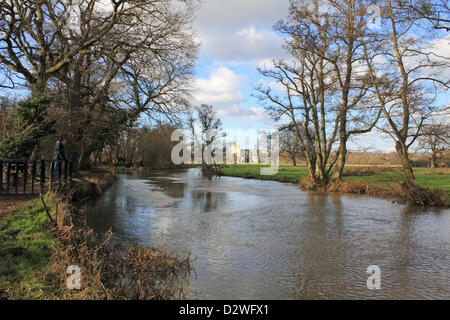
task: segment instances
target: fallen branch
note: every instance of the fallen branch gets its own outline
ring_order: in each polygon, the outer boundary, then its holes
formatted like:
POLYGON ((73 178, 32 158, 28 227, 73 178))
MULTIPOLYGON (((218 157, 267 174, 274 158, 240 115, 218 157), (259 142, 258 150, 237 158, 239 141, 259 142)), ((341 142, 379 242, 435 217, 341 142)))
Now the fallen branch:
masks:
POLYGON ((40 198, 43 204, 45 210, 51 222, 54 223, 54 222, 50 214, 47 206, 42 196, 42 193, 40 193, 40 198))

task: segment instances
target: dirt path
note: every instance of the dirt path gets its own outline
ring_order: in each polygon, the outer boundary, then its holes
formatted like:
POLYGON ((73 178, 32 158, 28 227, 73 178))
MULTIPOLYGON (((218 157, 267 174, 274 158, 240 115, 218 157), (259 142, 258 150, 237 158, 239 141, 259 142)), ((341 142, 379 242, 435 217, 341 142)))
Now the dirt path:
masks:
POLYGON ((37 198, 37 195, 5 195, 0 195, 0 222, 2 218, 2 217, 8 213, 15 208, 32 199, 37 198))

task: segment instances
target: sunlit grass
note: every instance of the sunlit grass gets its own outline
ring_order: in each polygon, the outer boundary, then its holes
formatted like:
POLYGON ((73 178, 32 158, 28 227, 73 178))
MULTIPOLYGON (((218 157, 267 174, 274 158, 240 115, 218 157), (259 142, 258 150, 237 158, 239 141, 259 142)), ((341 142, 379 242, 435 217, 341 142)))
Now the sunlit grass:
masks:
MULTIPOLYGON (((225 165, 222 170, 222 174, 229 176, 243 177, 266 180, 271 180, 298 183, 301 178, 307 174, 307 167, 303 165, 292 166, 294 165, 280 165, 278 173, 275 175, 264 176, 260 174, 260 169, 268 166, 257 164, 239 164, 235 165, 225 165)), ((441 188, 450 194, 450 168, 439 168, 434 170, 427 168, 414 168, 417 183, 423 187, 434 188, 441 188)), ((390 169, 383 172, 383 166, 376 167, 379 172, 369 175, 363 175, 345 176, 343 180, 360 180, 377 183, 389 183, 402 181, 403 175, 400 167, 394 170, 390 169)), ((367 166, 346 166, 346 169, 359 170, 367 166)))
MULTIPOLYGON (((50 245, 55 242, 55 239, 45 226, 50 222, 39 199, 27 203, 22 206, 17 208, 10 214, 3 218, 0 224, 0 289, 9 291, 9 299, 34 299, 39 298, 43 290, 48 284, 44 281, 40 275, 50 259, 51 252, 50 245), (15 296, 16 292, 23 292, 19 296, 15 296)), ((51 207, 54 205, 50 202, 47 204, 51 207)))
POLYGON ((279 181, 281 180, 285 182, 297 183, 301 178, 307 174, 307 170, 306 166, 279 165, 278 173, 274 175, 260 175, 260 169, 264 167, 268 167, 267 165, 251 164, 238 164, 236 165, 227 165, 223 167, 222 171, 223 175, 232 176, 250 178, 265 180, 275 180, 279 181))

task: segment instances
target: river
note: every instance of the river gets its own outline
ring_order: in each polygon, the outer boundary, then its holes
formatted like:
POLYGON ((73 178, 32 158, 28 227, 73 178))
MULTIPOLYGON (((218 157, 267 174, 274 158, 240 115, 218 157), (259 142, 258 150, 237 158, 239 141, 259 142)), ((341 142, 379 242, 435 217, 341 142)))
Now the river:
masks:
POLYGON ((176 252, 181 257, 191 251, 194 270, 189 279, 190 285, 189 299, 450 299, 450 209, 426 209, 398 204, 388 200, 355 195, 319 194, 303 192, 294 184, 229 177, 203 178, 198 168, 175 172, 152 172, 118 175, 117 181, 87 209, 88 223, 98 232, 105 232, 111 227, 114 234, 114 241, 152 246, 176 252), (380 266, 381 289, 369 290, 367 286, 367 268, 372 265, 380 266))

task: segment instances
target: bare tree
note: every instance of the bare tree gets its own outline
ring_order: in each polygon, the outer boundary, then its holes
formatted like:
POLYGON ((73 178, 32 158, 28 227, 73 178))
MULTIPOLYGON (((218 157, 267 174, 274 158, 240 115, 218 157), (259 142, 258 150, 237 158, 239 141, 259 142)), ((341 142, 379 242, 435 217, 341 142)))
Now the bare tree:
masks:
POLYGON ((288 129, 285 129, 280 131, 279 140, 280 138, 279 146, 280 144, 280 151, 285 153, 289 156, 292 161, 293 166, 297 166, 297 157, 304 154, 298 139, 294 132, 288 129))
MULTIPOLYGON (((436 55, 431 50, 423 49, 425 45, 418 37, 413 34, 412 28, 419 18, 414 19, 404 13, 401 1, 387 0, 384 10, 387 20, 382 29, 365 34, 364 53, 372 87, 376 95, 386 122, 385 132, 389 133, 395 142, 396 150, 401 160, 406 184, 411 187, 415 187, 415 179, 409 155, 409 149, 419 135, 424 122, 435 110, 431 107, 433 99, 438 93, 439 87, 448 88, 448 81, 443 74, 438 75, 437 71, 439 67, 448 67, 448 61, 436 59, 436 55)), ((364 30, 359 33, 364 34, 364 30)))
POLYGON ((267 78, 278 83, 285 90, 280 92, 267 85, 261 84, 255 88, 258 92, 257 97, 270 116, 277 121, 289 121, 284 127, 290 128, 294 131, 301 146, 305 151, 306 162, 308 167, 309 177, 314 184, 320 184, 327 183, 330 172, 335 160, 328 165, 332 148, 335 141, 339 123, 339 116, 332 104, 327 103, 332 86, 324 82, 327 71, 327 63, 318 55, 311 52, 304 52, 303 58, 297 59, 296 64, 290 65, 284 61, 274 61, 274 69, 259 69, 260 73, 267 78))
POLYGON ((405 8, 410 11, 411 16, 416 17, 427 20, 432 23, 434 29, 442 29, 450 32, 450 5, 448 0, 409 0, 407 4, 404 4, 405 8))
POLYGON ((11 87, 22 79, 34 91, 47 92, 58 101, 58 106, 65 109, 66 131, 70 132, 73 152, 80 167, 86 166, 91 154, 104 146, 104 142, 113 132, 117 133, 122 124, 136 120, 143 112, 156 118, 159 113, 168 117, 179 111, 186 109, 189 101, 189 84, 199 47, 193 42, 193 34, 189 26, 198 0, 44 0, 40 1, 20 0, 9 0, 0 2, 0 67, 4 76, 0 81, 1 87, 11 87))
POLYGON ((218 139, 222 138, 220 131, 222 128, 222 121, 217 115, 217 111, 211 105, 203 104, 194 108, 197 114, 196 118, 192 116, 189 117, 188 122, 188 126, 191 131, 194 147, 201 149, 201 157, 203 172, 208 175, 212 175, 216 169, 212 164, 205 162, 204 153, 207 146, 211 146, 218 139))
MULTIPOLYGON (((87 53, 78 57, 60 76, 67 90, 65 95, 69 97, 69 109, 73 116, 80 113, 80 108, 84 108, 88 113, 80 127, 92 126, 96 114, 104 114, 116 110, 127 110, 126 114, 120 114, 123 121, 134 123, 144 113, 152 119, 165 118, 174 121, 178 112, 187 110, 190 97, 190 82, 199 46, 193 42, 193 34, 189 26, 192 19, 192 9, 188 1, 185 6, 173 8, 179 1, 166 0, 153 2, 143 10, 141 6, 129 11, 127 19, 118 23, 116 28, 111 31, 108 38, 97 45, 95 53, 87 53)), ((90 143, 96 136, 86 136, 86 131, 80 131, 80 136, 75 140, 83 142, 78 157, 78 162, 82 167, 96 146, 90 143)))
POLYGON ((329 3, 332 13, 327 15, 329 23, 328 40, 335 45, 326 59, 332 63, 334 70, 333 80, 337 80, 340 101, 339 106, 340 115, 339 122, 339 147, 337 151, 337 161, 333 175, 334 179, 341 180, 347 156, 347 143, 352 135, 370 132, 378 122, 381 112, 374 101, 374 97, 370 94, 366 71, 361 66, 363 60, 362 37, 355 29, 363 29, 367 23, 366 15, 367 7, 365 1, 351 0, 330 0, 329 3))
POLYGON ((313 181, 321 181, 325 183, 329 180, 332 169, 336 165, 333 176, 336 180, 341 178, 347 152, 347 142, 351 135, 364 133, 371 131, 379 119, 381 112, 374 102, 374 97, 369 89, 366 71, 360 67, 364 59, 361 34, 355 30, 361 30, 366 24, 364 16, 367 8, 362 1, 352 0, 318 1, 291 0, 289 20, 281 21, 275 26, 276 30, 289 36, 285 47, 295 62, 275 61, 274 70, 259 70, 263 75, 279 83, 284 87, 284 99, 268 87, 261 86, 257 88, 268 112, 277 120, 286 115, 290 120, 290 124, 293 128, 300 125, 297 136, 299 140, 303 140, 308 165, 310 169, 310 176, 313 181), (339 140, 339 149, 331 159, 333 144, 339 140))
POLYGON ((0 63, 0 88, 3 89, 14 89, 15 87, 15 82, 13 79, 13 73, 11 69, 0 63))
POLYGON ((124 18, 127 12, 137 4, 135 1, 119 0, 110 2, 110 10, 98 13, 99 2, 94 0, 80 0, 77 7, 73 0, 43 0, 39 1, 23 0, 7 0, 0 3, 0 63, 6 66, 24 78, 33 89, 44 92, 49 79, 67 65, 71 63, 76 56, 94 50, 97 43, 106 38, 117 22, 124 18), (71 27, 70 15, 78 8, 78 24, 79 32, 75 32, 71 27))
POLYGON ((213 134, 214 135, 209 135, 206 133, 216 130, 218 131, 221 130, 222 122, 220 118, 218 118, 216 109, 215 111, 212 105, 202 104, 194 108, 197 114, 197 120, 191 117, 190 120, 189 125, 193 134, 195 139, 199 141, 204 145, 208 145, 214 142, 220 136, 213 134), (200 132, 198 134, 195 127, 195 121, 197 121, 200 128, 200 132))
POLYGON ((435 168, 439 157, 444 151, 450 147, 450 125, 443 122, 436 122, 432 123, 423 125, 420 135, 419 139, 419 148, 430 153, 430 167, 435 168))

